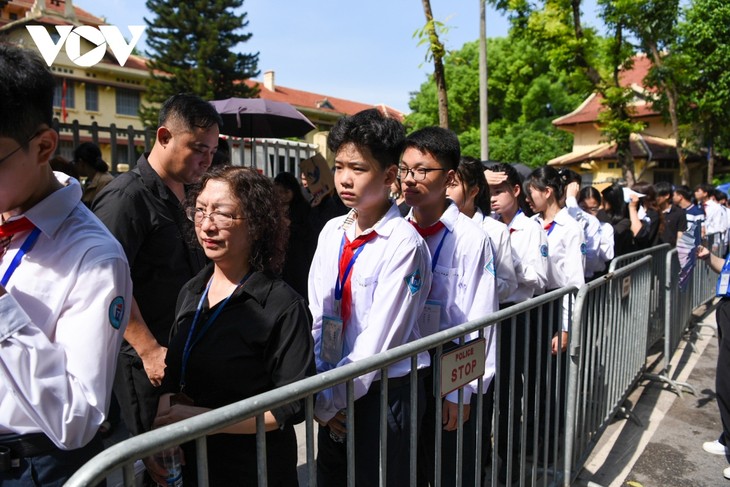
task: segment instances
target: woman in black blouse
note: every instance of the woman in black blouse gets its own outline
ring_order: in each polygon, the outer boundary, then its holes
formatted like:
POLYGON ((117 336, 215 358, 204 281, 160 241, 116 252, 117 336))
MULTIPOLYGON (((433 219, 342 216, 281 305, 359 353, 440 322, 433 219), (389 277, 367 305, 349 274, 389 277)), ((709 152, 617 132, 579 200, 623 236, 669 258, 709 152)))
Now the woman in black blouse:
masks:
MULTIPOLYGON (((284 261, 287 235, 286 222, 280 217, 273 185, 269 179, 249 169, 229 166, 211 170, 191 194, 187 215, 194 222, 197 239, 212 263, 183 287, 178 298, 176 320, 166 359, 167 366, 155 426, 170 424, 296 381, 314 373, 310 315, 304 300, 277 276, 284 261)), ((257 471, 254 417, 226 428, 207 438, 210 485, 257 485, 257 471)), ((268 482, 269 486, 297 486, 297 445, 293 424, 302 420, 302 402, 299 401, 265 412, 268 482)), ((183 470, 184 486, 196 485, 197 479, 194 443, 182 445, 187 460, 183 470)))

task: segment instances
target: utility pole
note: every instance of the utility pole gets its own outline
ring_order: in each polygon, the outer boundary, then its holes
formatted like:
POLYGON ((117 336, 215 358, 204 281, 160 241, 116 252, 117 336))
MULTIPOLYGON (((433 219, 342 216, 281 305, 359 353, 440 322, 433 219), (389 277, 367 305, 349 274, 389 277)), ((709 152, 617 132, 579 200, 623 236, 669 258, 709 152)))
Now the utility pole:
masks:
POLYGON ((481 152, 481 160, 485 161, 489 160, 488 127, 488 90, 487 81, 488 77, 487 68, 486 24, 486 0, 479 0, 480 6, 480 23, 479 46, 479 77, 480 95, 479 99, 480 105, 480 130, 481 152))

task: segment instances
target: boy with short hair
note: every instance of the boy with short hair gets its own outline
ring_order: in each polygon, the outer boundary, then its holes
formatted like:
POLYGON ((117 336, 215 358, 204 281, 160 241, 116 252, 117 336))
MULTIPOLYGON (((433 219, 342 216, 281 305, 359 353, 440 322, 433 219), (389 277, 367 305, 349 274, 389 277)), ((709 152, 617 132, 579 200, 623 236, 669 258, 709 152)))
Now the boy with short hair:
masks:
POLYGON ((0 419, 0 442, 6 463, 0 470, 0 485, 62 485, 80 467, 104 449, 99 429, 108 412, 117 356, 129 315, 132 288, 127 261, 120 246, 81 201, 82 191, 78 181, 61 173, 54 173, 49 162, 57 147, 59 135, 52 127, 52 104, 55 81, 42 59, 33 51, 0 42, 0 225, 0 419))
MULTIPOLYGON (((352 210, 346 215, 329 220, 321 232, 309 275, 309 301, 312 314, 317 372, 323 372, 376 354, 422 337, 417 324, 431 286, 431 269, 428 248, 416 231, 402 218, 396 205, 388 197, 389 186, 396 180, 397 166, 404 139, 404 130, 400 122, 384 116, 375 108, 339 120, 329 134, 328 146, 335 154, 335 185, 341 199, 352 210)), ((410 360, 406 359, 388 367, 388 387, 387 486, 400 486, 409 484, 409 442, 410 416, 418 413, 417 405, 410 403, 410 360)), ((319 424, 317 469, 318 486, 346 486, 345 410, 347 405, 346 386, 342 384, 321 392, 316 398, 314 412, 319 424)), ((379 447, 380 373, 371 372, 354 380, 355 466, 354 474, 357 486, 378 484, 379 447)), ((428 354, 418 355, 417 368, 428 367, 428 354)), ((419 403, 425 398, 422 381, 418 382, 419 403)))
MULTIPOLYGON (((483 317, 498 310, 497 294, 491 245, 485 233, 450 200, 446 196, 446 189, 452 182, 460 160, 459 140, 453 132, 437 127, 429 127, 416 131, 407 137, 399 171, 406 203, 413 208, 408 219, 425 239, 431 253, 433 280, 425 312, 419 324, 424 336, 483 317)), ((462 471, 464 475, 463 485, 475 485, 473 460, 475 456, 474 418, 470 419, 470 403, 477 393, 485 393, 495 372, 494 355, 495 330, 490 327, 485 330, 487 345, 486 366, 482 391, 478 391, 476 381, 464 387, 464 418, 465 435, 462 471)), ((455 453, 458 406, 458 390, 446 395, 443 405, 442 481, 447 485, 453 484, 456 473, 455 453)), ((419 472, 419 485, 423 485, 427 480, 434 484, 434 422, 435 402, 427 381, 428 400, 419 445, 420 462, 429 472, 419 472)), ((474 332, 465 338, 470 340, 478 337, 478 332, 474 332)))

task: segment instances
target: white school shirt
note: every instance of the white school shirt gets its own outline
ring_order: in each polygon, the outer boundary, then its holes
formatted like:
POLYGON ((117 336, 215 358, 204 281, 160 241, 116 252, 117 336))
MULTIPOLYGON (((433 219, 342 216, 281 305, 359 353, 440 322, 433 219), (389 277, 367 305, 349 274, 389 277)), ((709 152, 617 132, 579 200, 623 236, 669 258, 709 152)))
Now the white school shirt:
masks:
MULTIPOLYGON (((468 217, 460 212, 457 206, 451 201, 440 220, 446 228, 426 239, 432 260, 443 237, 443 243, 438 259, 433 266, 433 280, 428 300, 440 303, 441 307, 438 329, 430 328, 424 325, 424 319, 420 320, 423 337, 477 319, 482 318, 498 310, 498 304, 493 257, 488 238, 482 229, 468 217)), ((486 344, 486 361, 483 385, 483 392, 486 390, 495 372, 495 344, 496 334, 493 325, 484 329, 486 344)), ((468 405, 472 393, 477 392, 477 381, 464 386, 464 403, 468 405)), ((452 392, 446 396, 449 401, 456 403, 458 399, 458 390, 452 392)), ((479 333, 475 331, 465 337, 466 342, 478 338, 479 333)), ((406 218, 412 221, 413 209, 406 218)))
POLYGON ((582 210, 579 205, 575 197, 570 196, 566 198, 566 208, 571 217, 577 221, 581 226, 584 233, 584 240, 586 244, 585 263, 584 270, 586 279, 592 277, 594 273, 599 272, 605 269, 606 260, 603 255, 601 245, 602 241, 601 230, 601 225, 598 219, 593 215, 582 210))
POLYGON ((544 293, 547 285, 547 270, 548 266, 547 255, 543 250, 547 248, 547 236, 538 222, 526 216, 523 212, 519 211, 513 218, 508 227, 513 256, 518 282, 518 286, 514 293, 508 297, 506 302, 513 303, 518 303, 544 293))
POLYGON ((512 256, 512 250, 509 237, 509 232, 505 224, 489 216, 485 216, 481 210, 477 208, 472 220, 480 226, 486 232, 491 244, 495 262, 496 281, 498 293, 498 299, 500 303, 505 303, 507 298, 517 290, 517 277, 512 256))
POLYGON ((719 205, 715 200, 708 199, 704 207, 706 216, 705 219, 704 224, 706 231, 706 235, 709 235, 717 233, 724 233, 728 228, 728 222, 726 213, 721 205, 719 205))
MULTIPOLYGON (((584 234, 580 224, 571 217, 566 208, 562 208, 555 216, 553 228, 547 236, 548 244, 548 268, 546 289, 549 291, 573 285, 579 289, 585 283, 584 274, 585 250, 584 234)), ((569 317, 568 313, 570 300, 563 300, 563 330, 567 332, 569 317)), ((532 217, 544 228, 544 222, 538 214, 532 217)))
MULTIPOLYGON (((95 436, 108 410, 117 357, 129 316, 132 288, 127 260, 121 246, 102 224, 81 202, 82 191, 78 181, 61 173, 54 173, 63 186, 27 211, 24 215, 42 231, 34 246, 24 257, 9 279, 7 293, 0 299, 0 434, 44 433, 61 449, 75 449, 84 446, 95 436)), ((7 253, 0 260, 0 276, 4 276, 30 231, 14 235, 7 253)))
MULTIPOLYGON (((352 298, 351 314, 343 334, 343 357, 336 365, 321 360, 323 316, 338 316, 335 312, 335 286, 338 276, 340 249, 345 231, 351 242, 355 237, 355 225, 344 225, 346 220, 352 221, 355 212, 330 220, 321 231, 310 271, 308 285, 309 307, 312 314, 315 361, 318 373, 360 360, 421 338, 417 322, 426 301, 431 284, 431 264, 427 245, 412 226, 402 218, 396 205, 392 204, 385 216, 365 232, 374 231, 379 235, 363 246, 350 274, 352 298)), ((317 394, 314 410, 315 416, 321 420, 328 421, 347 406, 346 385, 342 384, 317 394)), ((354 379, 354 398, 358 399, 367 393, 373 381, 380 378, 379 370, 354 379)), ((410 372, 410 359, 406 359, 388 367, 388 378, 402 377, 410 372)), ((427 367, 431 361, 425 352, 418 355, 417 368, 427 367)))

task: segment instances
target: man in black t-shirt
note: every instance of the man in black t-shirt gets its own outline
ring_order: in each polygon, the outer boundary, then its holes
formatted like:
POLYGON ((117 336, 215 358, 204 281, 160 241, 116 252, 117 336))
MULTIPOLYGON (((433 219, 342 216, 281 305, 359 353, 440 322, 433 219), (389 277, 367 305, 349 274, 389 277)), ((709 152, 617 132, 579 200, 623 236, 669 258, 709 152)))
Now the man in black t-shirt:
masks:
POLYGON ((155 145, 150 153, 141 156, 135 169, 119 176, 105 187, 90 207, 122 245, 129 261, 134 289, 131 316, 118 362, 114 388, 126 426, 131 434, 135 435, 149 430, 157 410, 158 388, 164 376, 165 358, 178 295, 183 285, 205 266, 205 256, 193 238, 192 223, 186 219, 184 212, 185 185, 197 182, 208 169, 217 148, 221 118, 211 104, 193 95, 181 94, 170 98, 161 107, 155 145))
POLYGON ((673 204, 672 197, 673 193, 673 189, 671 184, 667 182, 658 182, 653 185, 656 192, 656 200, 659 210, 662 214, 663 220, 660 224, 659 243, 668 243, 674 248, 678 239, 687 228, 686 213, 683 209, 673 204))

